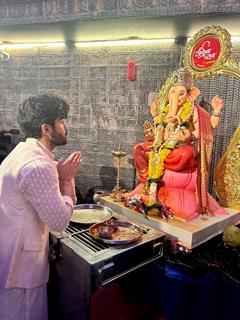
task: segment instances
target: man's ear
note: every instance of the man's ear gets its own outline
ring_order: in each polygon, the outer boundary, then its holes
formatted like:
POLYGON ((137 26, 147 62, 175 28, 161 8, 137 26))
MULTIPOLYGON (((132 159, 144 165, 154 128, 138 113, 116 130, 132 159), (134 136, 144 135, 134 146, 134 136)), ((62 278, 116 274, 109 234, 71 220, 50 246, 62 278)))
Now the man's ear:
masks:
POLYGON ((41 125, 41 128, 42 136, 46 135, 44 136, 50 136, 48 135, 52 134, 52 129, 51 125, 45 123, 41 125))
POLYGON ((187 98, 189 102, 192 102, 196 100, 196 99, 200 94, 200 90, 196 87, 192 87, 188 92, 188 98, 187 98))

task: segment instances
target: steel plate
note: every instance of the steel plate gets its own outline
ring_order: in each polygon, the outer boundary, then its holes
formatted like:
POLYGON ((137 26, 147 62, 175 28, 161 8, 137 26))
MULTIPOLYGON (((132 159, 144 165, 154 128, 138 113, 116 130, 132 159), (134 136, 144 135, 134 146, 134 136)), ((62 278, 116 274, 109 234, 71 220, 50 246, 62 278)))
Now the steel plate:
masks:
POLYGON ((132 223, 125 221, 121 220, 117 220, 118 226, 117 230, 113 233, 111 238, 109 239, 104 238, 100 237, 98 230, 99 227, 105 225, 105 222, 98 223, 93 225, 89 228, 89 232, 94 238, 103 242, 110 245, 119 245, 126 244, 137 241, 142 237, 143 233, 141 229, 136 225, 132 223))
POLYGON ((113 211, 109 208, 101 205, 93 204, 82 204, 74 207, 73 213, 70 220, 71 221, 75 223, 86 224, 93 224, 104 221, 110 219, 113 215, 113 211))

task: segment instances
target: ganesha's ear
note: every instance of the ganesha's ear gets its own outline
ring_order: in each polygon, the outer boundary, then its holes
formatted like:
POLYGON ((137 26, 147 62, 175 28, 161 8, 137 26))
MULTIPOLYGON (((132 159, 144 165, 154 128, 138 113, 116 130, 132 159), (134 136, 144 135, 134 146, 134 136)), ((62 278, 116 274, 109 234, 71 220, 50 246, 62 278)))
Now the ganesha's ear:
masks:
POLYGON ((192 87, 188 92, 188 100, 189 102, 193 102, 200 94, 200 90, 196 87, 192 87))

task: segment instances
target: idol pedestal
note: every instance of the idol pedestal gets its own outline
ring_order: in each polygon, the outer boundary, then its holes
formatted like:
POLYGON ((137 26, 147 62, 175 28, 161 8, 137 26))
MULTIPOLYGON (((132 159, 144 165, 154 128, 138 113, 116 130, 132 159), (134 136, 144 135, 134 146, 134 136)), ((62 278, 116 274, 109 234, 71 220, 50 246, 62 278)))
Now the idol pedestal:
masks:
POLYGON ((186 222, 181 221, 175 218, 163 220, 165 219, 158 217, 144 216, 144 215, 124 206, 124 203, 120 202, 115 202, 110 196, 100 197, 100 204, 101 204, 110 208, 115 212, 126 217, 128 217, 137 221, 148 225, 165 233, 169 236, 176 239, 179 245, 187 249, 192 249, 204 243, 219 234, 223 232, 226 227, 234 224, 236 225, 240 223, 240 212, 236 210, 232 209, 227 209, 229 214, 227 216, 217 217, 202 215, 190 221, 186 222))

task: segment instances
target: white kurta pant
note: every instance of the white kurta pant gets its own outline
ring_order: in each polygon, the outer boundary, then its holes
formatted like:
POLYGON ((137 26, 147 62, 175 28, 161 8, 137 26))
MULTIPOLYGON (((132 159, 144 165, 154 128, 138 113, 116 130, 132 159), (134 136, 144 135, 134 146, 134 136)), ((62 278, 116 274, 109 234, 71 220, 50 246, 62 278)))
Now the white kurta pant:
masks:
POLYGON ((48 320, 47 295, 47 289, 45 285, 39 287, 30 289, 17 288, 7 289, 0 287, 0 319, 3 320, 48 320))

